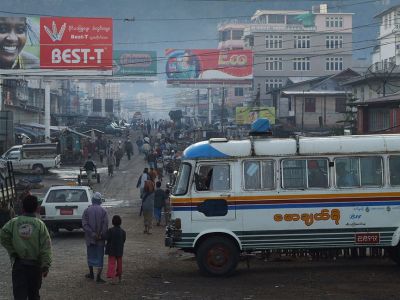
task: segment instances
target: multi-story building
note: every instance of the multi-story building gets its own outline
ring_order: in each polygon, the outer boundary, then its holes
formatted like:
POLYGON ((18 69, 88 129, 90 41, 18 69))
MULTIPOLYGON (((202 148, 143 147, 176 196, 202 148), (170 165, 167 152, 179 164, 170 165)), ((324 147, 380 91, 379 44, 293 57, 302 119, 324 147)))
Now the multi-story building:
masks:
POLYGON ((373 71, 389 69, 395 65, 400 65, 400 5, 396 5, 382 12, 375 16, 375 19, 380 20, 379 35, 377 40, 378 44, 374 49, 373 53, 372 58, 374 69, 373 71))
POLYGON ((254 89, 260 88, 260 99, 262 104, 278 106, 274 101, 273 91, 287 84, 326 75, 332 75, 342 71, 352 64, 352 13, 328 13, 327 5, 323 4, 309 11, 297 10, 258 10, 251 19, 251 23, 246 26, 244 32, 245 45, 254 51, 254 66, 253 71, 254 89))

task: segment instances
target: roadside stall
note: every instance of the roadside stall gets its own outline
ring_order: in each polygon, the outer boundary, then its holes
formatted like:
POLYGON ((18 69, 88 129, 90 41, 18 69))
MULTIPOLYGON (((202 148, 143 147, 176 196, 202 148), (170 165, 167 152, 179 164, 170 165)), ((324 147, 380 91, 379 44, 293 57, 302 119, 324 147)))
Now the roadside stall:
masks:
POLYGON ((82 163, 85 158, 84 149, 90 141, 91 137, 68 128, 67 128, 60 131, 59 135, 57 137, 59 141, 61 158, 62 163, 82 163))

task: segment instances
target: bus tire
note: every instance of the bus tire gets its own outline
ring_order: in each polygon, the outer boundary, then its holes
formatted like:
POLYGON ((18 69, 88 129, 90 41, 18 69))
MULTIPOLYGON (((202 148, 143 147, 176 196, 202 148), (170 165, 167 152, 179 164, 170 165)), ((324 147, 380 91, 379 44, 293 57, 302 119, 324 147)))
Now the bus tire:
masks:
POLYGON ((237 266, 239 259, 240 254, 237 245, 230 239, 225 237, 217 236, 213 236, 202 241, 198 248, 196 253, 196 257, 197 263, 201 273, 208 276, 227 276, 233 273, 237 266))

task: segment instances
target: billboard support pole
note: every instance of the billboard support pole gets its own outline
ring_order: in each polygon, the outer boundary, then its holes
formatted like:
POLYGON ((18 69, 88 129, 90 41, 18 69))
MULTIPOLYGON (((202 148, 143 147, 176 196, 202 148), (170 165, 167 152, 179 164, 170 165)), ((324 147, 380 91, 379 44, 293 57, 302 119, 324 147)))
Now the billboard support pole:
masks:
POLYGON ((225 87, 222 87, 222 95, 221 112, 221 122, 220 120, 221 126, 221 130, 223 134, 224 132, 224 116, 225 100, 225 87))
POLYGON ((106 83, 104 80, 103 82, 101 82, 101 112, 102 117, 105 117, 106 116, 105 109, 105 105, 106 91, 105 87, 106 83))
POLYGON ((211 92, 211 88, 209 88, 211 87, 207 88, 208 104, 208 122, 211 126, 212 122, 212 103, 211 92))
POLYGON ((3 80, 0 76, 0 111, 2 111, 4 106, 3 101, 3 80))
POLYGON ((46 81, 44 82, 45 86, 45 103, 44 107, 45 111, 44 121, 45 129, 45 140, 46 142, 50 142, 50 81, 46 81))
POLYGON ((201 90, 197 89, 197 93, 195 114, 196 122, 197 122, 199 118, 199 114, 200 98, 200 91, 201 90))

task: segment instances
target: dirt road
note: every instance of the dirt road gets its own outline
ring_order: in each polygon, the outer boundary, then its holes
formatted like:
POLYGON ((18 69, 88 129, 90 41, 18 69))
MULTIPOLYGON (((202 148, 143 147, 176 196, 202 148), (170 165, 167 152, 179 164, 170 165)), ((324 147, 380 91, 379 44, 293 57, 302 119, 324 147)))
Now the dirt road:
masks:
MULTIPOLYGON (((53 238, 53 264, 48 277, 44 280, 41 293, 43 299, 216 299, 400 299, 400 269, 388 259, 384 258, 327 260, 318 262, 297 260, 288 262, 270 262, 252 261, 248 270, 245 263, 241 263, 234 276, 227 278, 203 278, 198 272, 196 264, 192 256, 164 247, 164 227, 154 227, 152 235, 143 235, 143 220, 139 215, 139 200, 136 182, 144 166, 143 158, 136 155, 131 161, 127 162, 125 156, 121 167, 112 179, 102 174, 102 183, 96 186, 96 190, 104 194, 107 199, 105 203, 110 216, 117 213, 121 215, 123 222, 122 226, 127 232, 127 241, 125 247, 123 281, 121 285, 97 284, 84 278, 87 271, 83 232, 79 231, 72 232, 62 231, 53 238)), ((11 280, 11 269, 7 253, 1 247, 0 252, 0 299, 12 299, 11 280)), ((69 179, 60 175, 58 181, 62 182, 69 179)), ((54 183, 54 177, 50 177, 47 181, 54 183)), ((67 168, 64 174, 72 171, 67 168)))

